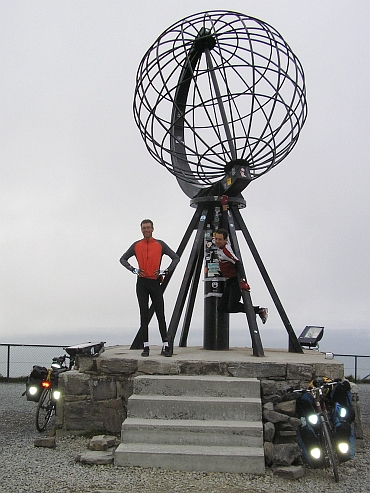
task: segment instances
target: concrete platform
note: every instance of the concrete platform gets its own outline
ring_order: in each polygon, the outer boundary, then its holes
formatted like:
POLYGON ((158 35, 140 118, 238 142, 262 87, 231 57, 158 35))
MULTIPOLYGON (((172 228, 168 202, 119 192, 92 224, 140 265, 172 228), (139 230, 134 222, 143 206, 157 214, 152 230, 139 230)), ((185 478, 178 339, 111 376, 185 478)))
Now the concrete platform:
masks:
POLYGON ((131 350, 129 346, 119 345, 106 347, 104 352, 100 355, 99 359, 105 359, 108 357, 123 357, 136 358, 144 360, 152 359, 184 361, 184 360, 225 361, 233 361, 236 357, 238 361, 261 361, 292 362, 311 361, 311 359, 315 361, 334 361, 332 360, 325 360, 325 353, 314 350, 303 350, 303 354, 290 352, 286 349, 274 348, 264 348, 264 356, 260 357, 253 356, 253 348, 233 347, 227 350, 218 351, 216 350, 206 350, 199 346, 183 347, 174 346, 172 358, 165 358, 160 355, 161 351, 161 346, 150 346, 150 357, 141 357, 142 350, 131 350))
POLYGON ((173 357, 167 358, 160 355, 161 346, 150 346, 150 357, 141 357, 141 350, 132 350, 127 346, 113 346, 107 348, 99 357, 96 363, 99 373, 106 374, 118 374, 123 372, 145 374, 193 374, 200 375, 215 374, 245 378, 249 377, 261 379, 265 378, 291 380, 310 381, 313 375, 323 375, 333 378, 343 378, 344 364, 336 359, 325 359, 325 353, 312 350, 304 350, 304 354, 291 352, 283 349, 264 349, 264 357, 254 357, 252 348, 233 348, 223 351, 215 351, 205 350, 200 347, 174 347, 173 357))

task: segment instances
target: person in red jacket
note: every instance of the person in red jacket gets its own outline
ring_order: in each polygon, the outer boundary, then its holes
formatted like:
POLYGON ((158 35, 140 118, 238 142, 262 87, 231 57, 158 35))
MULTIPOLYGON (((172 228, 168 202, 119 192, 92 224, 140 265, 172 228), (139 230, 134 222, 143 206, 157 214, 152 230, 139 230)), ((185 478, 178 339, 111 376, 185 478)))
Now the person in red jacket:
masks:
POLYGON ((121 264, 137 276, 136 291, 140 313, 140 325, 144 346, 141 355, 145 357, 149 355, 149 339, 148 335, 149 315, 149 297, 150 297, 155 311, 163 344, 161 354, 168 357, 172 356, 172 354, 168 339, 167 328, 165 318, 163 292, 160 285, 163 276, 173 271, 180 260, 179 256, 164 242, 161 240, 154 239, 152 235, 154 230, 153 222, 149 219, 144 219, 141 223, 141 230, 144 238, 133 243, 120 259, 121 264), (160 269, 163 254, 168 256, 173 260, 165 271, 160 269), (138 267, 134 267, 127 261, 135 255, 137 261, 138 267))
MULTIPOLYGON (((245 312, 246 310, 244 304, 240 302, 241 294, 241 288, 250 291, 248 283, 242 279, 239 284, 237 276, 239 260, 234 253, 228 240, 228 232, 224 229, 219 228, 215 234, 215 244, 217 248, 216 254, 217 254, 221 275, 226 279, 225 288, 221 299, 218 306, 218 310, 230 313, 245 312)), ((260 306, 254 306, 255 313, 258 314, 264 324, 266 323, 268 316, 268 309, 260 306)))

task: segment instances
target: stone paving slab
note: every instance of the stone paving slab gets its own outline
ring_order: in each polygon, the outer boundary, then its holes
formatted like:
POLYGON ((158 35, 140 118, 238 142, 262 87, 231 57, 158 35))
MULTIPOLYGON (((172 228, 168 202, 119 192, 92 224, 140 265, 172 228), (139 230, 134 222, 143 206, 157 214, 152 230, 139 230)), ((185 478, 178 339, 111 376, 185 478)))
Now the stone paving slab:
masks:
POLYGON ((114 460, 114 450, 100 451, 94 451, 89 450, 77 455, 75 459, 77 463, 78 462, 89 464, 96 464, 101 465, 112 464, 114 460))

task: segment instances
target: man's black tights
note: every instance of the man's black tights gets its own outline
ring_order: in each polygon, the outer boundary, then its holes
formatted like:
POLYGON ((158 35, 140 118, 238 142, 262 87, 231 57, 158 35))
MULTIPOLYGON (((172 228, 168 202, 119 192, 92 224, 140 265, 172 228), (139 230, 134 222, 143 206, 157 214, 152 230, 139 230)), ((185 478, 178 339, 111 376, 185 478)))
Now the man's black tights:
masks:
POLYGON ((168 340, 167 330, 165 318, 163 294, 159 279, 156 280, 138 277, 136 286, 136 290, 140 312, 140 326, 144 343, 149 341, 148 335, 149 315, 149 296, 151 300, 158 322, 160 334, 163 342, 168 340))

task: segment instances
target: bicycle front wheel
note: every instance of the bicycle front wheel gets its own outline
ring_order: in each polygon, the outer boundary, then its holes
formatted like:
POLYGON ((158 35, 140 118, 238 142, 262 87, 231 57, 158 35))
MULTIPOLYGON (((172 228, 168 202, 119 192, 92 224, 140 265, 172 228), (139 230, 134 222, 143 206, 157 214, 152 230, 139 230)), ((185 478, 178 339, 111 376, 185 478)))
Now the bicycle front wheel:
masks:
POLYGON ((336 482, 339 482, 338 459, 333 444, 333 440, 331 431, 327 422, 323 420, 322 424, 325 446, 331 467, 332 467, 334 476, 336 482))
POLYGON ((39 400, 36 412, 36 429, 40 432, 45 431, 54 413, 55 409, 55 405, 52 401, 51 389, 48 388, 43 390, 39 400))

